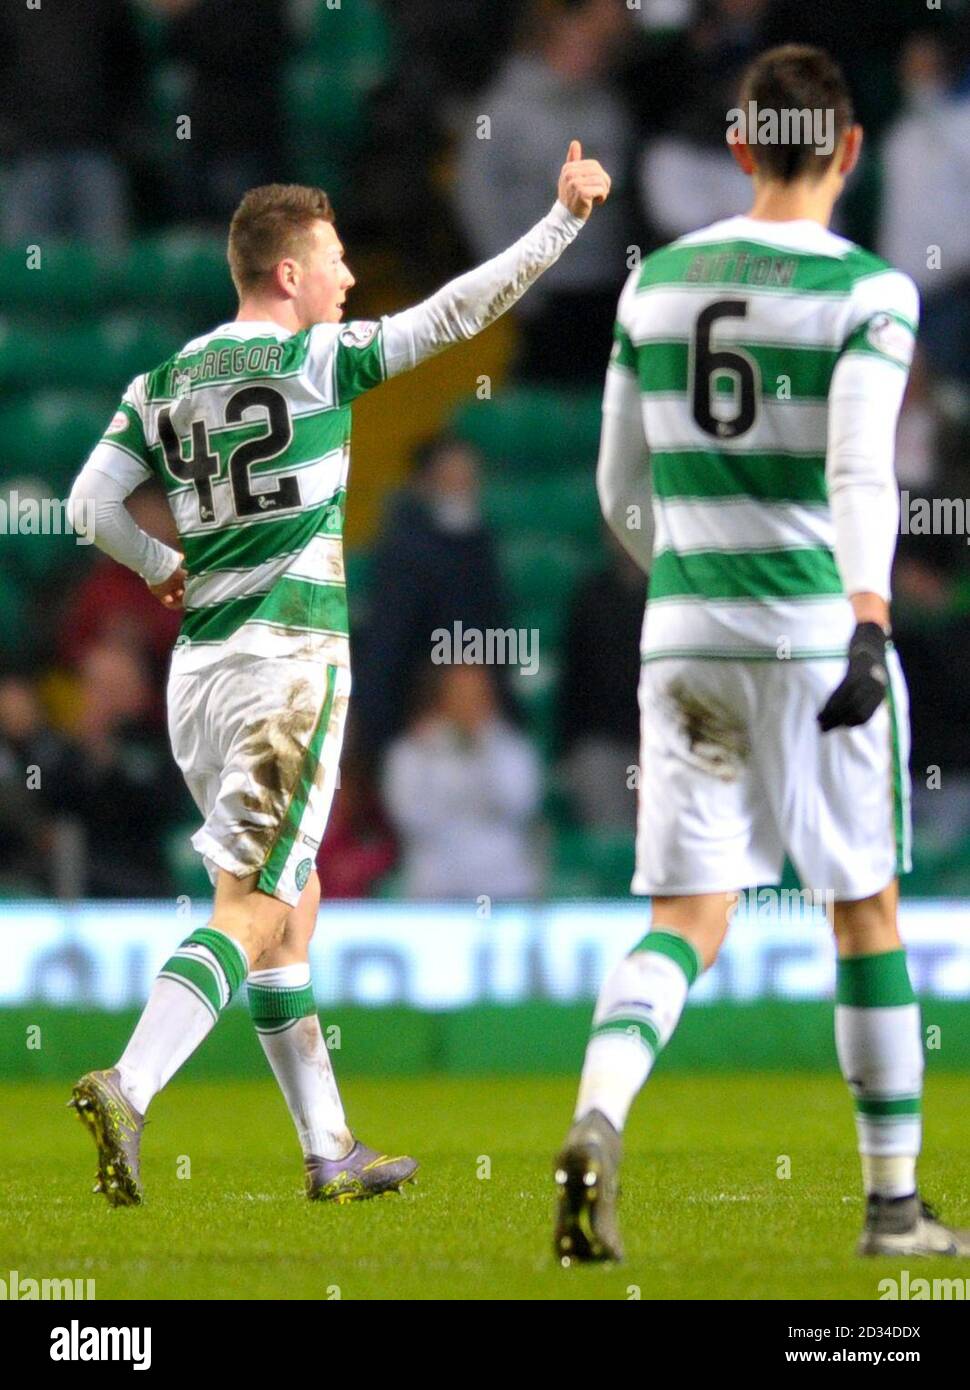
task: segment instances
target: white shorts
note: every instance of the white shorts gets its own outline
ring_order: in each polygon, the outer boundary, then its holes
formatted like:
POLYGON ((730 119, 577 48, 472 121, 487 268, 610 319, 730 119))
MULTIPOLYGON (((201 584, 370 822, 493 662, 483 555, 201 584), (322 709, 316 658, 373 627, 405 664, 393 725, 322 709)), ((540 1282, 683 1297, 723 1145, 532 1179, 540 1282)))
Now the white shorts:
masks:
POLYGON ((806 889, 831 892, 837 901, 869 897, 910 867, 908 694, 897 654, 888 652, 889 696, 864 726, 822 734, 815 717, 846 672, 846 659, 743 661, 667 657, 643 663, 640 682, 641 757, 634 894, 667 895, 730 891, 780 883, 786 852, 806 889))
POLYGON ((237 654, 194 673, 179 674, 175 658, 168 686, 168 721, 173 753, 205 822, 191 842, 203 857, 213 883, 219 867, 239 878, 258 873, 258 889, 295 906, 314 866, 335 790, 350 688, 349 669, 306 660, 273 659, 237 654))

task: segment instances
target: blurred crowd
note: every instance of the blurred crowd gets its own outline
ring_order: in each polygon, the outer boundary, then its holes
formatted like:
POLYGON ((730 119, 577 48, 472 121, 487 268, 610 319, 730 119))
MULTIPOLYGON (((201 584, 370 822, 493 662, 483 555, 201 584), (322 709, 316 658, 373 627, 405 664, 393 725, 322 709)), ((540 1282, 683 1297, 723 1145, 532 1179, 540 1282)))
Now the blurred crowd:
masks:
MULTIPOLYGON (((6 5, 0 15, 0 72, 7 98, 0 113, 0 240, 14 247, 61 237, 109 248, 162 227, 209 228, 221 234, 243 190, 261 181, 332 177, 341 236, 356 252, 379 250, 415 296, 508 244, 546 211, 568 138, 576 134, 613 174, 613 195, 577 244, 516 309, 515 381, 562 392, 593 392, 602 380, 618 292, 633 255, 746 206, 749 188, 723 147, 739 74, 757 51, 784 40, 821 43, 843 63, 867 137, 864 158, 839 209, 836 229, 876 250, 915 278, 924 300, 920 345, 898 432, 898 474, 906 496, 964 498, 970 495, 970 13, 962 3, 935 9, 915 0, 399 0, 85 0, 85 4, 6 5)), ((481 508, 482 461, 470 443, 445 433, 418 449, 408 483, 390 499, 369 556, 354 635, 355 693, 339 792, 319 863, 326 895, 348 897, 389 890, 419 897, 537 897, 550 888, 551 826, 629 841, 635 813, 638 643, 645 580, 607 539, 562 601, 567 611, 552 696, 551 739, 538 747, 514 672, 503 666, 435 665, 430 657, 433 631, 506 629, 513 622, 497 533, 481 508)), ((50 624, 48 660, 0 664, 0 886, 5 892, 145 896, 177 891, 192 809, 167 752, 162 691, 177 620, 151 598, 140 579, 88 551, 50 624)), ((902 536, 896 570, 895 633, 913 693, 913 766, 918 810, 940 864, 970 837, 970 746, 963 723, 963 668, 970 670, 970 569, 965 534, 902 536)), ((147 530, 172 538, 167 504, 148 488, 132 502, 147 530)))

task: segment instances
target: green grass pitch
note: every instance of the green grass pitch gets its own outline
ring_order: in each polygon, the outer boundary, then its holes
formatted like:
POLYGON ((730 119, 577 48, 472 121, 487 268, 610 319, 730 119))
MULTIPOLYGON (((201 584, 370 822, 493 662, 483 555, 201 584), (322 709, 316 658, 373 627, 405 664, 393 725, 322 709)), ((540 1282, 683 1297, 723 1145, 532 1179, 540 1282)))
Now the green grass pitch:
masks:
MULTIPOLYGON (((95 1278, 97 1298, 445 1299, 878 1298, 877 1282, 901 1267, 900 1261, 859 1261, 852 1254, 862 1209, 850 1103, 837 1076, 658 1076, 638 1102, 627 1133, 621 1216, 629 1254, 624 1266, 560 1269, 551 1256, 552 1158, 570 1113, 575 1081, 544 1078, 347 1080, 345 1090, 350 1119, 362 1139, 420 1158, 419 1183, 404 1195, 340 1207, 309 1204, 302 1196, 299 1148, 273 1082, 176 1082, 155 1102, 144 1142, 145 1206, 113 1211, 90 1192, 95 1157, 89 1140, 65 1104, 70 1088, 49 1083, 7 1083, 0 1090, 4 1123, 0 1139, 0 1277, 95 1278)), ((970 1078, 957 1075, 929 1079, 923 1189, 954 1223, 970 1224, 970 1078)), ((965 1272, 944 1261, 911 1262, 913 1276, 948 1277, 965 1272)))

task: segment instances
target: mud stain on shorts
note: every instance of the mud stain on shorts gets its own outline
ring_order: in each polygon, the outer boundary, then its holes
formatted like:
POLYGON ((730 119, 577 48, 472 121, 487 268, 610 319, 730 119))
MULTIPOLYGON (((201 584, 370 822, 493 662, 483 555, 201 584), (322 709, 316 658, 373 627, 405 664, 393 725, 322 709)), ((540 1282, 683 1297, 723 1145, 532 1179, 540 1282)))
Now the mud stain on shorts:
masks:
POLYGON ((241 802, 249 816, 235 827, 241 841, 238 851, 239 858, 261 865, 271 849, 296 786, 319 712, 310 680, 296 679, 286 693, 281 711, 249 725, 239 748, 239 756, 254 784, 254 789, 241 795, 241 802))
POLYGON ((685 680, 677 679, 668 686, 666 694, 672 704, 693 759, 700 768, 724 781, 734 781, 750 756, 751 749, 747 731, 738 716, 725 704, 706 692, 701 694, 691 689, 685 680))

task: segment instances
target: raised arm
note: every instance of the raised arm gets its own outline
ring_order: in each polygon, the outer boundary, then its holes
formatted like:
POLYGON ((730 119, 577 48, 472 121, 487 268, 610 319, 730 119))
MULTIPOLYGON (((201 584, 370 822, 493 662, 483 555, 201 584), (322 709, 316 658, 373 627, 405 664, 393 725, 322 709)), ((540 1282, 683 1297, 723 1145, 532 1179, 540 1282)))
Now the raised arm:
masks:
POLYGON ((573 140, 559 178, 557 200, 548 214, 507 250, 453 280, 421 304, 383 319, 383 346, 386 376, 390 377, 410 369, 449 346, 480 333, 512 306, 538 277, 556 261, 581 228, 594 206, 607 198, 611 180, 597 160, 583 159, 579 141, 573 140))

